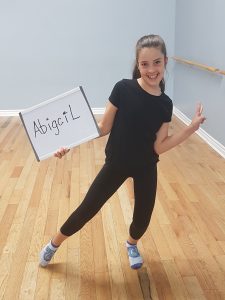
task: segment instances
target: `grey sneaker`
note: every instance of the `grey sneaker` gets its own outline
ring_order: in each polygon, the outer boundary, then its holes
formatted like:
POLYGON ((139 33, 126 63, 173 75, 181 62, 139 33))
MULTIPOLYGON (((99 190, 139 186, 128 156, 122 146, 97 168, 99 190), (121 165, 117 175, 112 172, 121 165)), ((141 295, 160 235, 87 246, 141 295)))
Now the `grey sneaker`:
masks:
POLYGON ((58 248, 59 247, 54 247, 51 242, 51 241, 41 250, 40 255, 40 263, 39 261, 40 266, 45 267, 47 266, 54 255, 58 248))

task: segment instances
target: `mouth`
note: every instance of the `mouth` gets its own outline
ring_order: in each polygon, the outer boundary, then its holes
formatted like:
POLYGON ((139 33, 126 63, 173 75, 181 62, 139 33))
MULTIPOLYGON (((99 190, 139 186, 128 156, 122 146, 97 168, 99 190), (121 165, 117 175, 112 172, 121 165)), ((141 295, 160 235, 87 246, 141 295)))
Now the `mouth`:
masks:
POLYGON ((157 79, 157 78, 159 74, 158 72, 157 74, 151 75, 147 75, 147 76, 150 80, 154 80, 157 79))

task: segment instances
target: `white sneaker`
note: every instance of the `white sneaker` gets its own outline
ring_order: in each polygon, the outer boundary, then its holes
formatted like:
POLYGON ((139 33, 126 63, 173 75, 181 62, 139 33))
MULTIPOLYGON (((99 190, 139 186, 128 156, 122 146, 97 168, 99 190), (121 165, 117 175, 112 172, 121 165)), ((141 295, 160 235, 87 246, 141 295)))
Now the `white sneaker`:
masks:
POLYGON ((137 269, 141 268, 143 264, 143 260, 138 250, 137 245, 129 244, 131 243, 126 242, 127 251, 129 259, 130 267, 133 269, 137 269))
POLYGON ((45 267, 47 266, 54 255, 58 248, 59 247, 54 247, 51 242, 51 241, 41 250, 40 255, 40 263, 39 261, 40 266, 45 267))

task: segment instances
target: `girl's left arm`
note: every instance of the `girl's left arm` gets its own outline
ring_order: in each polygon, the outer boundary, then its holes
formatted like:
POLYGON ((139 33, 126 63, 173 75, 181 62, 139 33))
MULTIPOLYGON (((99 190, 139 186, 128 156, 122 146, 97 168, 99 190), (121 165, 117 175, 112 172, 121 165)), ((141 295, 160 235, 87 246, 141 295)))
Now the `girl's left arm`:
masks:
POLYGON ((201 104, 198 104, 195 114, 190 125, 184 128, 184 129, 177 133, 170 136, 168 136, 169 123, 163 123, 156 135, 156 140, 154 144, 154 149, 157 154, 161 154, 169 150, 177 145, 181 143, 194 133, 206 119, 202 114, 202 112, 203 108, 201 104))

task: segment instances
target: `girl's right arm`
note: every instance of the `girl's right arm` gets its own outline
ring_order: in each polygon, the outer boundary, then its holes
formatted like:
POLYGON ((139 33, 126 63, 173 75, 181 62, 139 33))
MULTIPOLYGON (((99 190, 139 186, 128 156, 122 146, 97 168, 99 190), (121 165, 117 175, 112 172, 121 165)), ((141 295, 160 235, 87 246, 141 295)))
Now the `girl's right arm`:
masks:
MULTIPOLYGON (((108 103, 106 107, 106 109, 102 118, 100 122, 98 122, 98 126, 100 131, 100 137, 106 135, 110 132, 113 125, 114 120, 116 113, 118 109, 117 107, 113 105, 109 100, 108 103)), ((67 153, 71 150, 69 149, 61 147, 55 154, 54 152, 54 156, 60 159, 67 153)))
POLYGON ((100 136, 102 136, 106 135, 111 131, 113 124, 116 113, 118 109, 117 107, 113 105, 109 100, 108 103, 106 107, 106 109, 103 116, 101 120, 98 124, 98 126, 100 130, 100 136))

